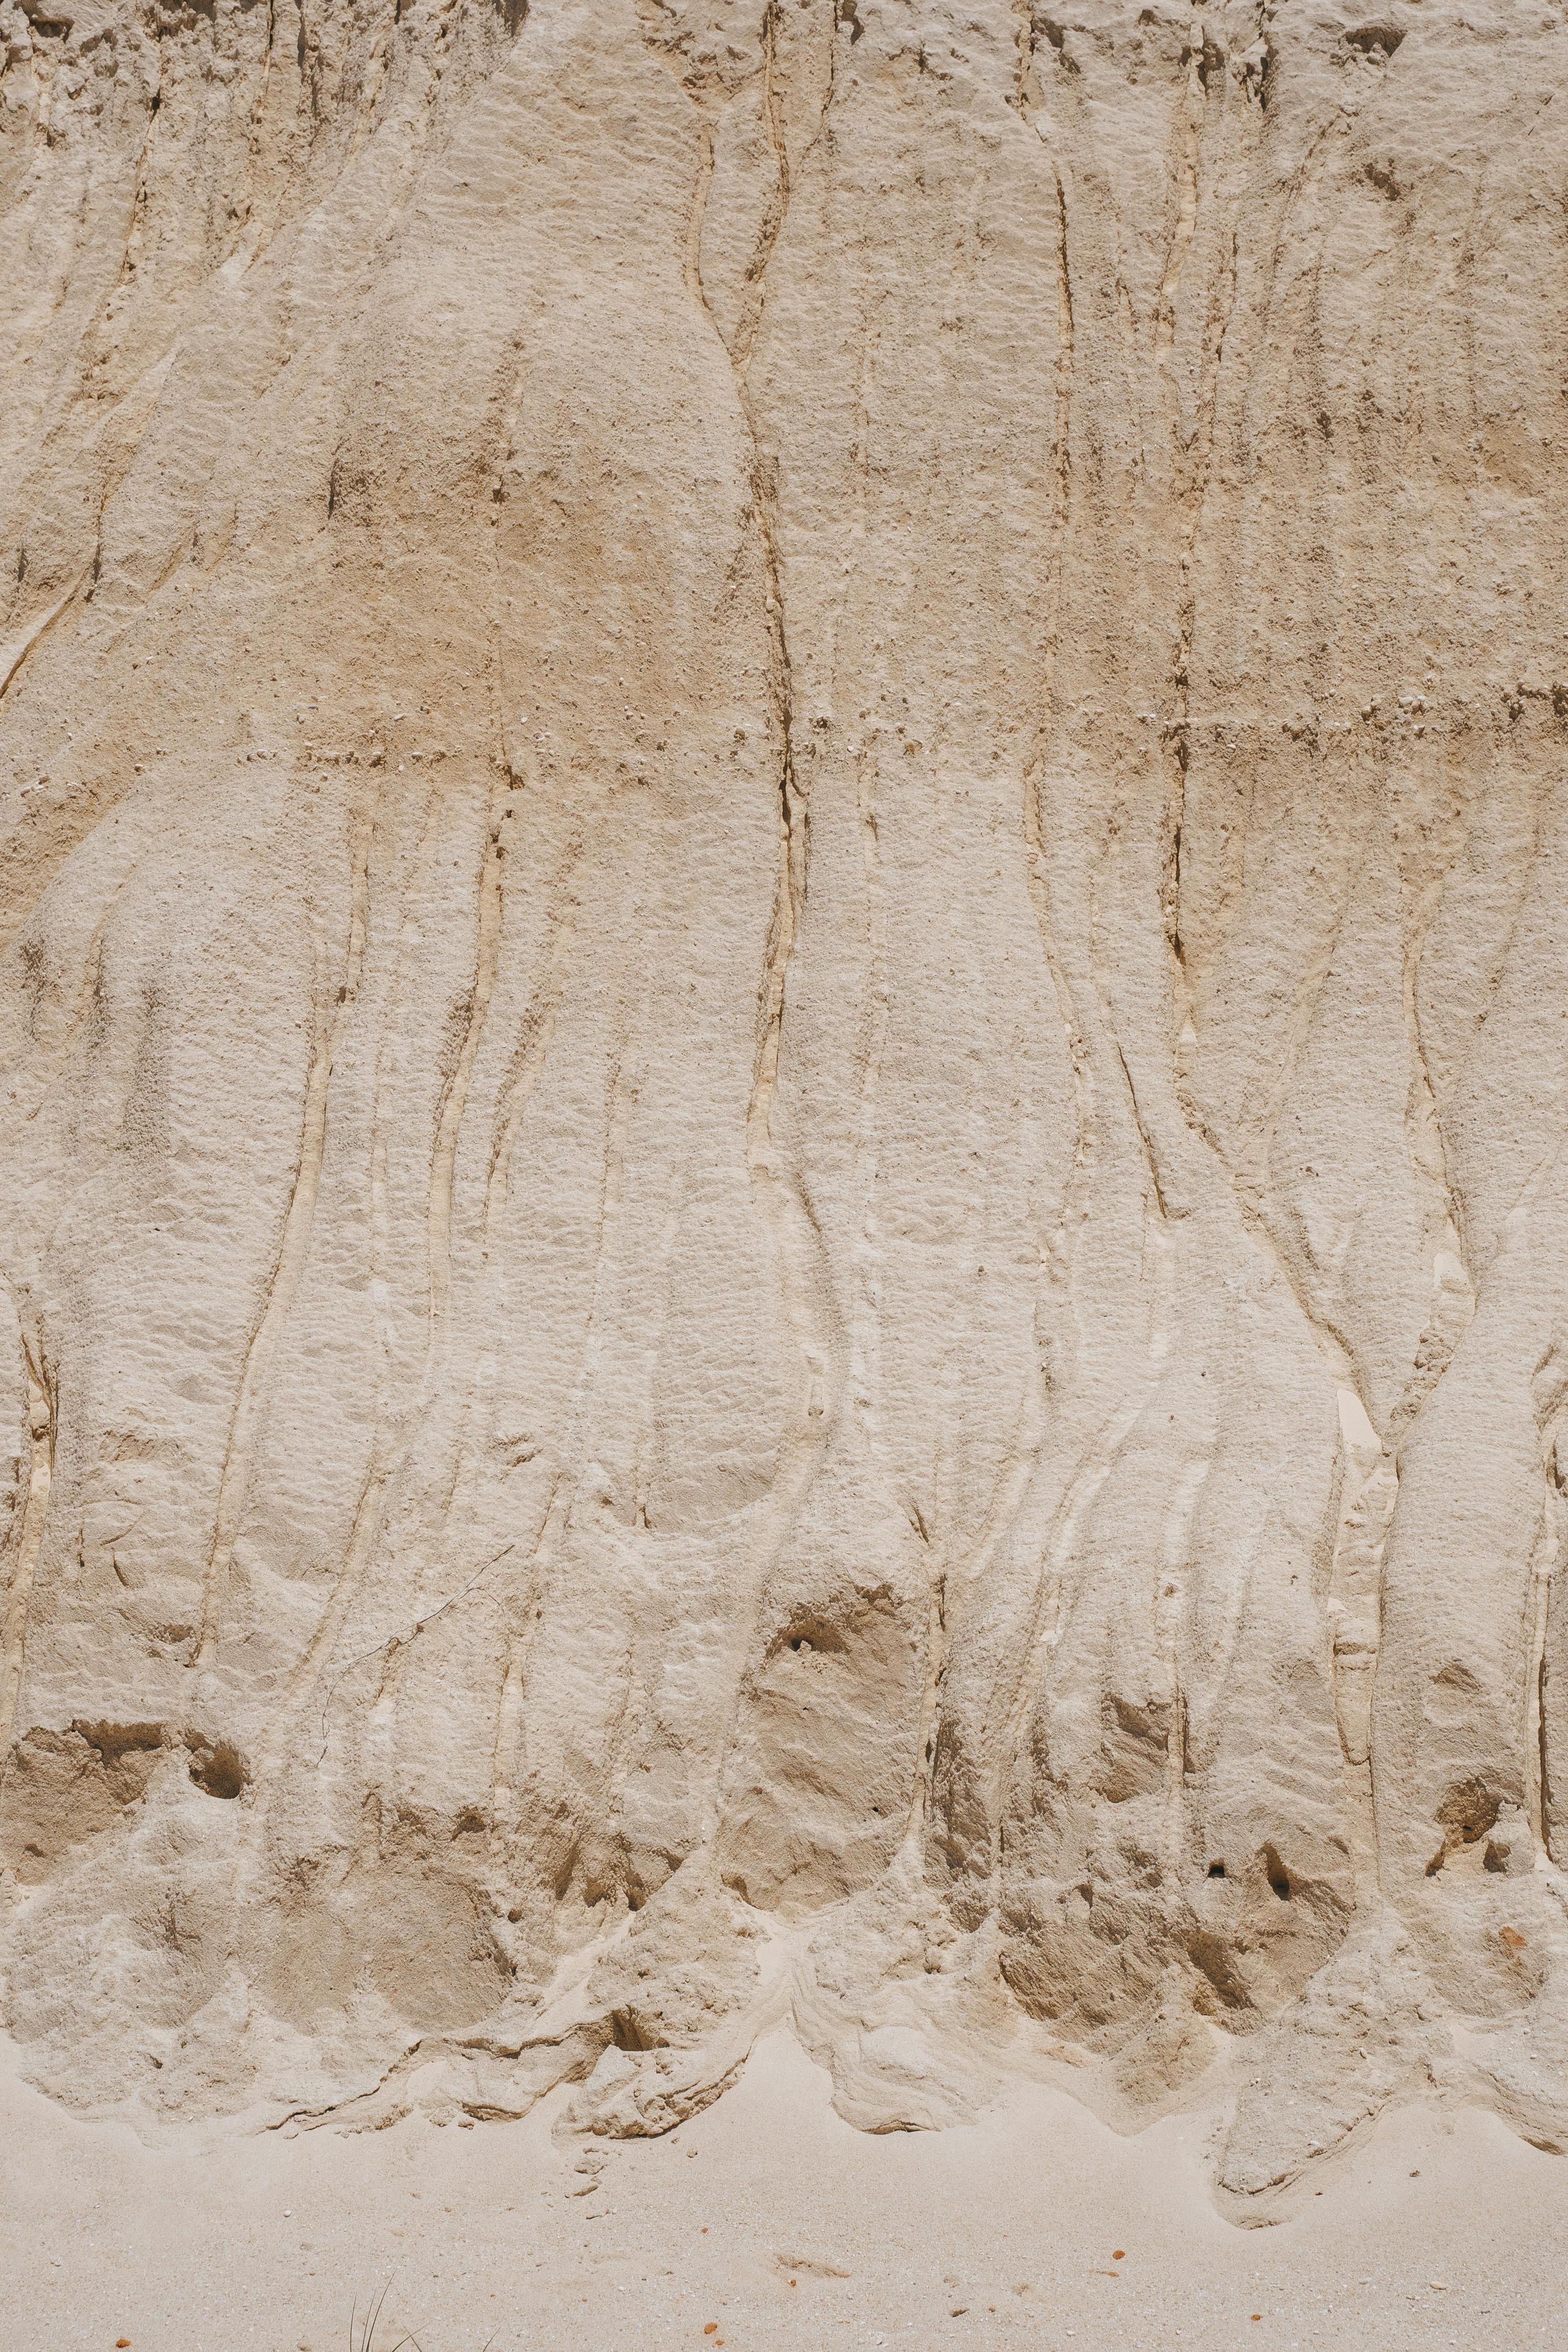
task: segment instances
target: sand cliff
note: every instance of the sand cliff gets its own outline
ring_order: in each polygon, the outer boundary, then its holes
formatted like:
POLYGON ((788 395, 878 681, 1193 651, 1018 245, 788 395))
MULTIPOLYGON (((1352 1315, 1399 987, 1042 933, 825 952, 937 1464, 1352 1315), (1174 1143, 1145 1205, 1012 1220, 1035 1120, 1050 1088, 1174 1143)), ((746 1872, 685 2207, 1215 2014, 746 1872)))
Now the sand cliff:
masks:
POLYGON ((5 404, 0 404, 0 1302, 4 2017, 38 2084, 148 2131, 186 2117, 515 2116, 564 2079, 584 2130, 657 2134, 710 2102, 781 2020, 832 2073, 838 2112, 872 2131, 966 2117, 1018 2070, 1065 2083, 1120 2126, 1214 2101, 1219 2189, 1244 2213, 1409 2097, 1486 2101, 1536 2144, 1568 2148, 1568 20, 1560 0, 1138 7, 1129 0, 0 0, 5 404))

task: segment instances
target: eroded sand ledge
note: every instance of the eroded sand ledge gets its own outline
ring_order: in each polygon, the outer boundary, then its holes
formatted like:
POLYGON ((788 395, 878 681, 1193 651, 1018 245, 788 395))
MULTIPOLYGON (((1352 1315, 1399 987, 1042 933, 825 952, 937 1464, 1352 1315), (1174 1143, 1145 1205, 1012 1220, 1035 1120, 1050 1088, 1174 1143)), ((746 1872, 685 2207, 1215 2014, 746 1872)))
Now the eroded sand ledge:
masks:
POLYGON ((1180 8, 996 0, 532 0, 532 5, 0 4, 7 352, 0 429, 5 1429, 13 1457, 0 1672, 5 2018, 35 2084, 145 2132, 198 2118, 514 2117, 564 2083, 575 2129, 658 2135, 711 2103, 779 2022, 830 2070, 839 2115, 873 2132, 971 2119, 1010 2075, 1054 2079, 1126 2130, 1188 2103, 1224 2113, 1212 2163, 1227 2211, 1251 2216, 1394 2104, 1484 2102, 1541 2148, 1568 2148, 1568 648, 1563 638, 1567 30, 1558 2, 1180 8))

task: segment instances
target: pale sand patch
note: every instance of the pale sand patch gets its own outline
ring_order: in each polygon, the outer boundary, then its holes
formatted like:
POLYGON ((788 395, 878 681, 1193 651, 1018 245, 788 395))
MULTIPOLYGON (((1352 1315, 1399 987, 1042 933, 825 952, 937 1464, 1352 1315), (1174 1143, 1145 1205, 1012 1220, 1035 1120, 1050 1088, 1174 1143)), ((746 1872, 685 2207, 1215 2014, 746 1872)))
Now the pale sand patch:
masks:
POLYGON ((444 2128, 417 2116, 378 2134, 190 2137, 149 2148, 121 2125, 79 2122, 22 2084, 10 2048, 0 2078, 5 2226, 0 2263, 4 2352, 106 2352, 123 2336, 138 2352, 342 2352, 353 2315, 391 2278, 377 2343, 387 2352, 409 2328, 427 2352, 558 2352, 589 2345, 809 2352, 819 2347, 1366 2347, 1371 2351, 1562 2344, 1568 2330, 1568 2165, 1524 2144, 1491 2114, 1411 2109, 1389 2116, 1276 2227, 1240 2231, 1219 2217, 1205 2188, 1203 2116, 1174 2117, 1122 2140, 1061 2093, 1023 2086, 972 2127, 873 2137, 851 2129, 829 2107, 827 2081, 787 2035, 772 2036, 719 2105, 666 2139, 583 2147, 551 2137, 551 2101, 523 2123, 444 2128))

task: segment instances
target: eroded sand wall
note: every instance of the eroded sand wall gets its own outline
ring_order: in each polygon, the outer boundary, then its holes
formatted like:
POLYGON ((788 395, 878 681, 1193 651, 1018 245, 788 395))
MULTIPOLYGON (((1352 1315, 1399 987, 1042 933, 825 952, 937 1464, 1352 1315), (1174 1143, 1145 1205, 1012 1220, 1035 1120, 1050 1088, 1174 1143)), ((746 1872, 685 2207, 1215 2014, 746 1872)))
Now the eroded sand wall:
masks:
POLYGON ((1005 2064, 1051 2065, 1124 2121, 1216 2085, 1234 2102, 1219 2178, 1262 2191, 1412 2091, 1491 2098, 1532 2138, 1568 2145, 1568 1591, 1559 1434, 1568 1403, 1568 649, 1564 643, 1568 25, 1559 0, 1148 8, 1096 0, 532 0, 532 5, 0 0, 6 354, 1 415, 5 1448, 12 1470, 0 1698, 7 2021, 51 2089, 138 2114, 517 2112, 565 2075, 595 2128, 655 2131, 716 2095, 767 2020, 791 2013, 853 2119, 879 2128, 969 2113, 1005 2064))

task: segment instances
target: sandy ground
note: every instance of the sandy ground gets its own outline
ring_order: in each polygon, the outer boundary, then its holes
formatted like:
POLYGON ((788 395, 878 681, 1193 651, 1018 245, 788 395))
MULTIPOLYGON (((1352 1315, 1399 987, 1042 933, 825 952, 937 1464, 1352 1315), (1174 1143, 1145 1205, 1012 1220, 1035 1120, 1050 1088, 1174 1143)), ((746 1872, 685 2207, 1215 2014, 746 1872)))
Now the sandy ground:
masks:
POLYGON ((1289 2216, 1268 2229, 1237 2229, 1212 2208, 1201 2164, 1205 2121, 1184 2116, 1121 2140, 1060 2093, 1022 2088, 973 2128, 868 2138, 832 2114, 826 2080, 787 2037, 776 2036, 721 2105, 665 2140, 596 2147, 585 2174, 580 2147, 555 2144, 547 2108, 521 2124, 459 2128, 414 2120, 378 2134, 192 2138, 152 2149, 121 2126, 76 2122, 23 2084, 8 2051, 0 2081, 4 2147, 0 2338, 9 2352, 340 2352, 373 2297, 390 2281, 374 2342, 386 2352, 411 2330, 424 2352, 552 2352, 590 2346, 787 2348, 842 2346, 1172 2347, 1512 2347, 1568 2342, 1568 2163, 1525 2146, 1483 2112, 1395 2114, 1289 2216))

